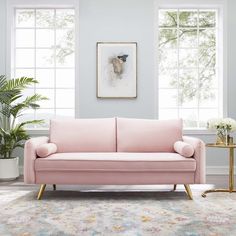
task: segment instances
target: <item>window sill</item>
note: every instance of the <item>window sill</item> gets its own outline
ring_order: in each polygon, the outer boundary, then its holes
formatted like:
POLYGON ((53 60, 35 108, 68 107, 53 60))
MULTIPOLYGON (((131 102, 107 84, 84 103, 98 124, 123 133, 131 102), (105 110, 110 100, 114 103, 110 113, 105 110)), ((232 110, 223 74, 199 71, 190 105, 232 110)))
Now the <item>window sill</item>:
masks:
POLYGON ((43 136, 48 136, 49 134, 49 129, 45 128, 44 129, 40 128, 42 129, 26 129, 27 133, 31 136, 40 136, 38 135, 43 136))
POLYGON ((206 129, 184 129, 183 132, 184 135, 203 135, 208 136, 215 135, 215 132, 210 131, 206 129))

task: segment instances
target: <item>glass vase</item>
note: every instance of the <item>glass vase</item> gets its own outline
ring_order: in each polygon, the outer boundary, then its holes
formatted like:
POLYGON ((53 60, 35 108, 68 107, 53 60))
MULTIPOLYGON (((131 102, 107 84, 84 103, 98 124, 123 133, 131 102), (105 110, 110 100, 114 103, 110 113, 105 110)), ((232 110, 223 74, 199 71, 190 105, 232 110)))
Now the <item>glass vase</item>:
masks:
POLYGON ((232 137, 228 134, 223 136, 221 135, 217 135, 216 138, 216 145, 229 145, 233 144, 233 137, 232 137))
POLYGON ((217 130, 216 135, 216 145, 220 145, 224 144, 224 138, 225 138, 222 132, 221 132, 217 130))

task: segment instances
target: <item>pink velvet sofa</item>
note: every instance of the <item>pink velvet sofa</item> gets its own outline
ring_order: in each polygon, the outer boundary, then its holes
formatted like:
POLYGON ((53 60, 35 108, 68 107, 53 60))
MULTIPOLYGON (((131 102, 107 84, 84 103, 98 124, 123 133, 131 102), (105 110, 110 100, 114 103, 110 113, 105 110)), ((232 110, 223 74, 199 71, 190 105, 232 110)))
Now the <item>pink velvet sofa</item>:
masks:
POLYGON ((56 190, 56 185, 71 185, 75 184, 86 185, 139 185, 174 184, 174 190, 177 184, 184 184, 187 193, 190 199, 192 199, 191 189, 188 184, 200 184, 205 183, 205 144, 199 139, 182 135, 182 120, 156 120, 121 118, 106 118, 102 119, 71 119, 51 120, 50 125, 50 133, 49 137, 43 137, 31 138, 25 143, 24 158, 24 182, 30 184, 41 184, 38 196, 40 200, 47 184, 52 184, 56 190), (185 157, 175 151, 174 146, 177 141, 184 142, 191 145, 195 153, 190 157, 185 157), (37 156, 41 148, 44 152, 42 157, 37 156))

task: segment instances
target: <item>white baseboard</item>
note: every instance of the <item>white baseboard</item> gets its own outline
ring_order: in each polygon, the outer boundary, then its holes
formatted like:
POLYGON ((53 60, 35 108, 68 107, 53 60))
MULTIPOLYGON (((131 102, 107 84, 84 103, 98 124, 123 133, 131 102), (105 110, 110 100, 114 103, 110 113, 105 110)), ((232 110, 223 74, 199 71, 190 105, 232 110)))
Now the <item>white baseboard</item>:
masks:
MULTIPOLYGON (((209 175, 228 175, 229 171, 229 167, 227 166, 207 166, 206 169, 206 174, 209 175)), ((23 166, 20 166, 19 169, 21 176, 23 173, 23 166)), ((236 171, 236 167, 235 165, 235 169, 236 171)))
MULTIPOLYGON (((207 166, 206 169, 206 174, 209 175, 228 175, 229 173, 229 166, 207 166)), ((236 170, 236 167, 235 168, 236 170)))

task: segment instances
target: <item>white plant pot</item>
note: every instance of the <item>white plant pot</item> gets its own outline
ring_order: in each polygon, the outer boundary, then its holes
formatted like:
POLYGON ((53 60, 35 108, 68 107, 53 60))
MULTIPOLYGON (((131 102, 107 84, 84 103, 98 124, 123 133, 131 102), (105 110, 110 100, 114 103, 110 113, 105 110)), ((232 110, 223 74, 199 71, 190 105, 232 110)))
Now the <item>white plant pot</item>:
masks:
POLYGON ((0 159, 0 180, 13 180, 19 177, 19 157, 14 157, 16 158, 8 159, 0 159))

